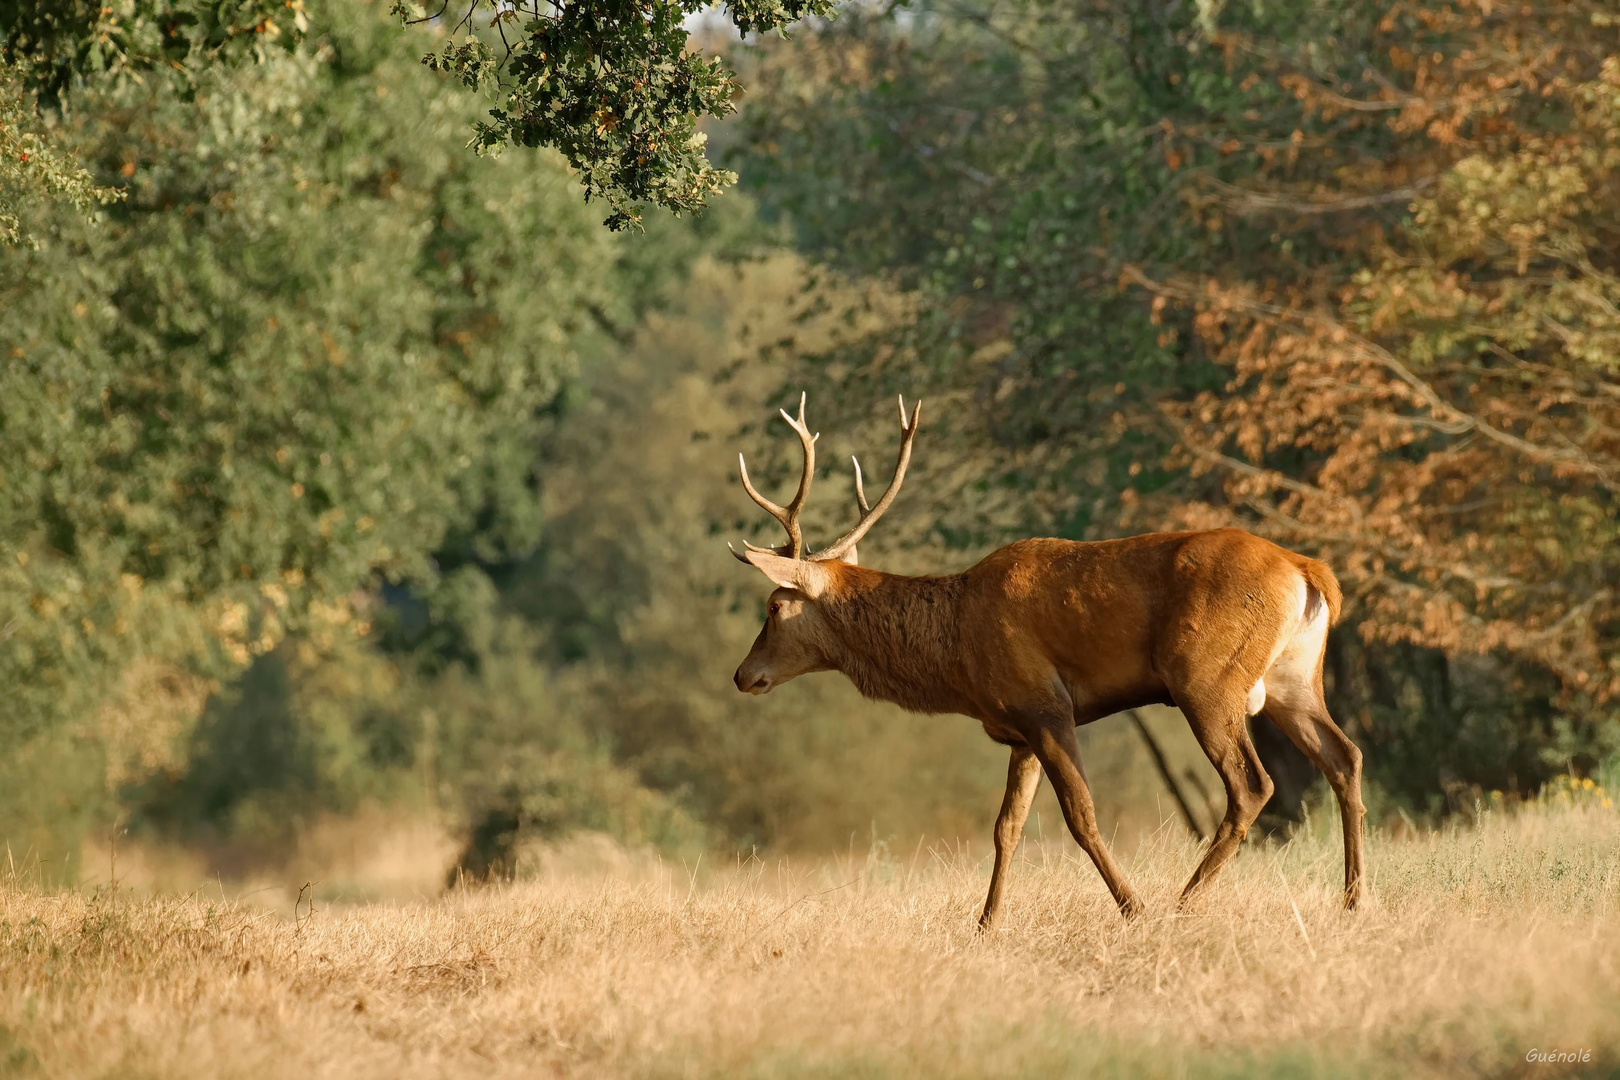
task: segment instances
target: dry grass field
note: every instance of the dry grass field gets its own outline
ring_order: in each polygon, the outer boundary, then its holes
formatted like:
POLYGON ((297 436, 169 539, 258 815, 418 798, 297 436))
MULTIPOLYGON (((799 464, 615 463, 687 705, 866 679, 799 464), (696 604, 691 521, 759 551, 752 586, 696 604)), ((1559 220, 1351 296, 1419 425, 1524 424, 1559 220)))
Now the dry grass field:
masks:
POLYGON ((984 861, 947 847, 896 853, 884 849, 815 864, 747 861, 720 868, 651 866, 616 876, 564 876, 401 904, 300 903, 296 913, 223 898, 219 885, 184 896, 92 888, 48 895, 13 877, 0 893, 0 1074, 51 1077, 799 1077, 1610 1076, 1620 1069, 1620 812, 1590 799, 1482 816, 1477 826, 1370 843, 1371 899, 1358 913, 1338 910, 1339 840, 1327 827, 1243 850, 1195 912, 1173 915, 1172 898, 1196 858, 1192 845, 1167 830, 1138 847, 1130 870, 1152 904, 1148 916, 1125 923, 1073 846, 1029 844, 1017 869, 1005 929, 982 940, 972 924, 987 874, 984 861), (1527 1062, 1531 1049, 1590 1051, 1586 1064, 1527 1062))

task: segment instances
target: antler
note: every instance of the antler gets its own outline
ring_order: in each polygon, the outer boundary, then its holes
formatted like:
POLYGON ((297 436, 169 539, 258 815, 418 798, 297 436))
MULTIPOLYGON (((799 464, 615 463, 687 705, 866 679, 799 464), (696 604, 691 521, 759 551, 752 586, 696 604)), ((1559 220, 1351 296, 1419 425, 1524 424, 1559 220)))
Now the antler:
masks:
POLYGON ((857 503, 863 513, 853 529, 826 548, 809 556, 810 560, 823 561, 839 559, 852 550, 894 501, 904 480, 920 418, 921 402, 916 403, 908 424, 902 395, 899 399, 900 422, 903 433, 894 474, 885 492, 876 505, 868 510, 859 462, 855 459, 855 482, 857 503))
POLYGON ((785 509, 760 494, 751 483, 743 456, 739 453, 739 463, 742 482, 749 496, 782 524, 789 536, 787 548, 759 548, 751 544, 745 545, 752 550, 769 551, 795 559, 802 558, 804 551, 804 544, 798 518, 806 502, 813 478, 815 457, 814 445, 820 434, 811 435, 805 423, 804 415, 806 394, 802 393, 797 421, 781 409, 781 416, 798 435, 803 446, 804 462, 802 475, 796 495, 785 509))

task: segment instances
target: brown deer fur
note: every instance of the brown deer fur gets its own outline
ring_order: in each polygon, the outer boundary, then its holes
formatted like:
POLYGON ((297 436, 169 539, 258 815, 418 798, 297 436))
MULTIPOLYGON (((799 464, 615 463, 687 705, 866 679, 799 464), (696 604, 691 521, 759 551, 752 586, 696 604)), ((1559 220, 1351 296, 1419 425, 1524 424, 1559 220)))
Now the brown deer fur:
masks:
MULTIPOLYGON (((1330 717, 1322 693, 1322 662, 1328 625, 1339 617, 1340 591, 1331 569, 1241 530, 1154 534, 1099 543, 1036 538, 1007 545, 960 574, 938 577, 897 576, 819 555, 795 559, 757 548, 740 555, 775 582, 765 625, 734 676, 738 690, 761 694, 800 674, 839 670, 864 694, 921 713, 961 713, 980 721, 991 738, 1012 748, 1007 790, 995 830, 996 858, 980 926, 991 929, 998 919, 1009 866, 1042 774, 1051 778, 1070 830, 1096 866, 1124 914, 1142 905, 1101 839, 1074 729, 1120 710, 1156 703, 1178 705, 1227 790, 1227 812, 1182 894, 1183 903, 1232 856, 1273 791, 1248 734, 1247 717, 1263 711, 1324 772, 1338 799, 1345 838, 1345 906, 1356 905, 1363 873, 1359 752, 1330 717)), ((863 533, 877 514, 869 513, 851 536, 863 533)))

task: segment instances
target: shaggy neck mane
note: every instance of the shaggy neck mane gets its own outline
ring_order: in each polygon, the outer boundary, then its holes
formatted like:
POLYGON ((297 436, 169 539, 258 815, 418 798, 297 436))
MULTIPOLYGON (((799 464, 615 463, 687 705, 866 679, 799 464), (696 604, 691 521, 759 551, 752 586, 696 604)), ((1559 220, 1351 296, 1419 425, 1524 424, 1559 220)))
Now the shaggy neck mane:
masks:
POLYGON ((962 708, 952 684, 959 651, 961 577, 904 577, 860 567, 840 566, 834 593, 819 605, 836 630, 833 636, 839 654, 828 657, 866 697, 889 701, 913 711, 928 713, 956 712, 962 708))

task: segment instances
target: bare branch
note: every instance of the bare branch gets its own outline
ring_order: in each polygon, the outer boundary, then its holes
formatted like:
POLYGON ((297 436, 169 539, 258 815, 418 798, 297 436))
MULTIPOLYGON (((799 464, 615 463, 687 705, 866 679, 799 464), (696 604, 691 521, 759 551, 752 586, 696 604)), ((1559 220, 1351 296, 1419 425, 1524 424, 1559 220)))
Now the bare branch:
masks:
MULTIPOLYGON (((1357 357, 1382 366, 1412 390, 1432 415, 1427 418, 1407 416, 1400 418, 1407 423, 1429 427, 1454 436, 1472 432, 1512 450, 1537 463, 1563 465, 1591 475, 1607 490, 1620 492, 1620 483, 1600 464, 1578 449, 1556 448, 1538 444, 1496 429, 1484 420, 1453 405, 1388 350, 1322 312, 1304 313, 1278 305, 1243 299, 1230 303, 1234 309, 1304 331, 1325 331, 1338 340, 1345 342, 1357 357)), ((1158 294, 1192 303, 1202 296, 1189 286, 1154 281, 1132 265, 1122 269, 1121 280, 1132 282, 1158 294)))
POLYGON ((1301 198, 1281 193, 1265 192, 1239 187, 1208 176, 1204 181, 1223 197, 1223 203, 1231 211, 1240 214, 1255 214, 1269 212, 1287 212, 1311 215, 1342 212, 1409 201, 1435 182, 1432 176, 1405 187, 1363 196, 1309 196, 1301 198))
POLYGON ((1175 801, 1186 825, 1196 839, 1203 841, 1206 836, 1172 771, 1165 755, 1138 709, 1131 709, 1126 712, 1136 727, 1147 748, 1156 768, 1175 801))
POLYGON ((1273 485, 1306 497, 1318 498, 1338 503, 1348 510, 1358 526, 1363 523, 1363 513, 1358 501, 1351 497, 1336 494, 1291 478, 1274 470, 1261 468, 1235 458, 1199 447, 1189 445, 1190 451, 1196 456, 1236 471, 1265 481, 1273 485))

